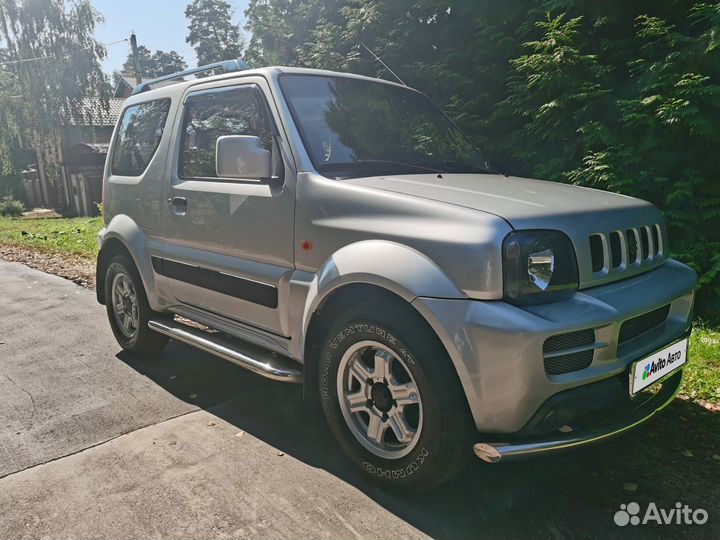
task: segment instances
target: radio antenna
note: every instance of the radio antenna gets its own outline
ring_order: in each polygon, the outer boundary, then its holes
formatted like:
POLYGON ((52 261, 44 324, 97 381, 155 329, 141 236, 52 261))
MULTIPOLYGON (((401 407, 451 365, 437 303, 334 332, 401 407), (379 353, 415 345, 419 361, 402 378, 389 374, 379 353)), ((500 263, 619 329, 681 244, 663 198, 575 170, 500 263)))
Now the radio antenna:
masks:
POLYGON ((385 64, 380 57, 379 57, 362 42, 359 44, 366 49, 375 59, 382 64, 382 66, 390 72, 403 86, 407 86, 397 74, 390 69, 390 67, 385 64))

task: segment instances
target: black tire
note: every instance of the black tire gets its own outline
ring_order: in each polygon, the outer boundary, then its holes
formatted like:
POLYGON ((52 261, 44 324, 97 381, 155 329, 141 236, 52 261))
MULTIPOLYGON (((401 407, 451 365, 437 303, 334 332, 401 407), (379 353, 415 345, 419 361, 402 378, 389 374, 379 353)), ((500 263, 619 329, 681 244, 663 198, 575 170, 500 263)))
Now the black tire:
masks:
POLYGON ((111 328, 116 339, 122 348, 133 356, 150 356, 158 353, 167 345, 169 338, 162 334, 152 331, 148 326, 148 321, 154 318, 168 318, 170 315, 154 312, 149 306, 143 284, 139 274, 133 262, 124 254, 117 254, 109 261, 103 284, 104 288, 106 309, 111 328), (113 284, 119 273, 128 278, 134 290, 136 298, 138 320, 135 332, 129 336, 118 321, 113 303, 113 284))
POLYGON ((358 305, 344 312, 330 328, 320 349, 318 377, 320 402, 331 429, 347 455, 368 477, 386 486, 418 491, 432 488, 448 480, 460 472, 472 457, 472 436, 474 428, 467 403, 455 369, 443 345, 431 329, 413 308, 398 301, 358 305), (423 418, 418 440, 407 455, 392 459, 378 456, 363 445, 353 433, 342 411, 338 396, 338 370, 344 354, 359 343, 369 340, 382 344, 403 361, 417 386, 422 404, 423 418))

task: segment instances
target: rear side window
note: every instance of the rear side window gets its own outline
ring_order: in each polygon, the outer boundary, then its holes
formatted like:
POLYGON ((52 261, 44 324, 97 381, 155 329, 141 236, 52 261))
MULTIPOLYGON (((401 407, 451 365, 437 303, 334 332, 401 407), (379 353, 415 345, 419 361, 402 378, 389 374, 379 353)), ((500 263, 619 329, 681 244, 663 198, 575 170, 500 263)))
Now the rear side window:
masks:
POLYGON ((128 107, 124 112, 118 128, 111 164, 111 173, 115 175, 138 176, 144 172, 156 151, 161 139, 167 118, 170 105, 170 99, 162 99, 139 104, 128 107))
POLYGON ((221 136, 230 135, 250 135, 260 137, 264 147, 270 151, 272 143, 270 124, 265 103, 259 90, 253 85, 207 90, 190 94, 186 101, 183 121, 181 150, 178 173, 181 178, 217 178, 215 164, 217 139, 221 136))

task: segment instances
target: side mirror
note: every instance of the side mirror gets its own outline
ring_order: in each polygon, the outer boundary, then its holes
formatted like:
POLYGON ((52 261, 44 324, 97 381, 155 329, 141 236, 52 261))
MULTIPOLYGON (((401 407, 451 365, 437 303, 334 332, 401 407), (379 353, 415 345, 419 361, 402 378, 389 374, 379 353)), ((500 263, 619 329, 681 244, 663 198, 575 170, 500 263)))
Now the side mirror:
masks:
POLYGON ((271 177, 271 152, 263 148, 260 138, 256 136, 236 135, 218 137, 216 144, 216 175, 221 178, 266 179, 271 177))

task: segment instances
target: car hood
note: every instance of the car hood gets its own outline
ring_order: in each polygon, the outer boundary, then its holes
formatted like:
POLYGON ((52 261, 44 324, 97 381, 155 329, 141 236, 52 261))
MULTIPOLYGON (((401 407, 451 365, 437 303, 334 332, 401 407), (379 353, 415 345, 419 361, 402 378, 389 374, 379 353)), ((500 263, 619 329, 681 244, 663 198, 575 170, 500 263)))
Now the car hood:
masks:
MULTIPOLYGON (((504 219, 515 229, 554 229, 566 233, 574 243, 583 285, 589 286, 637 274, 658 266, 667 256, 667 240, 661 213, 656 207, 646 201, 623 195, 568 184, 491 174, 423 174, 360 178, 342 180, 353 184, 465 207, 496 215, 504 219), (608 247, 611 233, 617 230, 624 235, 633 229, 639 233, 644 228, 649 231, 648 227, 657 227, 661 238, 662 249, 653 257, 633 265, 625 257, 621 268, 595 272, 592 268, 589 237, 595 234, 601 235, 608 247)), ((623 250, 627 256, 627 247, 623 238, 623 250)), ((606 250, 605 259, 610 258, 606 250)))
MULTIPOLYGON (((452 204, 494 214, 503 218, 515 228, 551 228, 552 222, 570 217, 574 219, 591 213, 593 220, 601 229, 606 218, 617 219, 619 213, 645 212, 655 208, 648 202, 627 196, 578 186, 553 182, 492 174, 444 174, 441 179, 435 174, 358 178, 344 181, 354 184, 452 204)), ((612 228, 618 223, 607 223, 612 228)))

